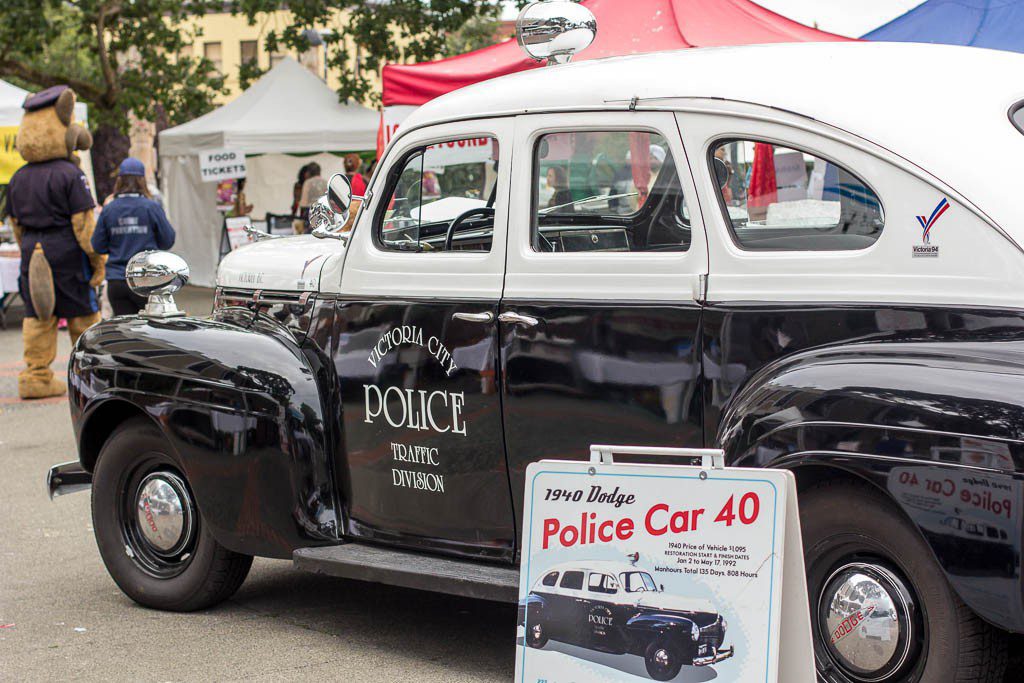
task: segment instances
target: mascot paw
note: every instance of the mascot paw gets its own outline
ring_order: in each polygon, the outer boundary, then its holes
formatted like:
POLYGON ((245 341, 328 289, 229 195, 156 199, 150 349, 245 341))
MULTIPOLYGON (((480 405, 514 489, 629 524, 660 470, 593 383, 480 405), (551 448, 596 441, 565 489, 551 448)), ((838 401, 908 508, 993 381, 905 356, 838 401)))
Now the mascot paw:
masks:
POLYGON ((93 273, 89 282, 91 287, 94 289, 100 286, 105 281, 105 258, 100 260, 98 264, 94 261, 92 264, 93 273))
POLYGON ((40 399, 64 395, 67 390, 66 383, 56 378, 52 378, 47 382, 32 378, 19 378, 18 389, 20 398, 24 400, 40 399))

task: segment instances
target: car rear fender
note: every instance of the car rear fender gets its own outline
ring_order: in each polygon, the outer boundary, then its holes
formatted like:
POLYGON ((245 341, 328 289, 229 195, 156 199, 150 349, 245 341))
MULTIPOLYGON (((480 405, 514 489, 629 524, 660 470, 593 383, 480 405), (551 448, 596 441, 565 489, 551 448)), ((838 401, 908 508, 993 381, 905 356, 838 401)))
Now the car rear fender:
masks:
POLYGON ((810 350, 782 358, 753 374, 728 403, 718 427, 716 440, 732 466, 793 468, 802 487, 823 477, 847 477, 871 482, 887 495, 922 534, 957 594, 980 616, 1005 629, 1024 632, 1024 602, 1021 598, 1022 478, 1024 459, 1024 341, 900 342, 846 344, 810 350), (991 541, 984 548, 953 528, 956 524, 977 526, 991 541))

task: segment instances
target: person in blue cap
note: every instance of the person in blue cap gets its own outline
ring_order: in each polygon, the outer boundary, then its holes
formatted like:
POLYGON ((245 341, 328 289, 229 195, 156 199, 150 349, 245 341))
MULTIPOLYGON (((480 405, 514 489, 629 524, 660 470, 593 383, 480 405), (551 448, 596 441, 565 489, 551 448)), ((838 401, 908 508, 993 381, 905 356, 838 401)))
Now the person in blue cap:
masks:
POLYGON ((170 249, 175 241, 175 232, 160 205, 151 198, 145 179, 145 168, 141 160, 128 156, 120 165, 112 198, 103 208, 92 239, 92 247, 98 254, 108 254, 106 266, 107 296, 115 315, 135 315, 147 302, 129 289, 125 277, 125 270, 129 260, 141 251, 170 249))

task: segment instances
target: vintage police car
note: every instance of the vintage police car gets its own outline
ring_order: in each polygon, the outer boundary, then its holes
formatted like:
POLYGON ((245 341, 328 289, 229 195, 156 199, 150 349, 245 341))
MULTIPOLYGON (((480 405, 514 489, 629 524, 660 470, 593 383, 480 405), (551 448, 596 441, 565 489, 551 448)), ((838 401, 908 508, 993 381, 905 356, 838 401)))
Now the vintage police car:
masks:
MULTIPOLYGON (((118 585, 141 605, 187 611, 225 600, 243 582, 253 555, 290 558, 302 569, 515 602, 525 466, 541 458, 584 458, 593 443, 722 447, 730 465, 791 468, 798 481, 819 675, 826 681, 998 681, 1006 664, 1008 633, 1024 632, 1021 556, 1024 461, 1024 222, 1018 178, 1024 153, 1024 56, 943 46, 850 43, 709 49, 598 60, 534 70, 466 88, 426 104, 410 117, 381 160, 350 234, 322 225, 314 236, 262 240, 224 259, 212 318, 176 317, 170 297, 183 269, 170 255, 147 255, 136 263, 130 278, 154 299, 143 315, 106 320, 83 335, 70 360, 70 402, 80 462, 50 472, 56 493, 91 484, 94 527, 101 555, 118 585), (966 520, 1003 551, 985 553, 948 519, 966 520), (886 617, 855 629, 866 611, 886 617)), ((352 193, 339 177, 317 215, 346 211, 352 193)))
POLYGON ((709 602, 666 595, 648 571, 626 562, 592 561, 555 565, 546 570, 519 605, 519 625, 524 627, 524 641, 529 647, 542 648, 551 639, 614 654, 632 654, 644 657, 647 671, 653 680, 665 681, 675 679, 683 665, 708 666, 733 656, 734 648, 722 648, 728 623, 709 602))

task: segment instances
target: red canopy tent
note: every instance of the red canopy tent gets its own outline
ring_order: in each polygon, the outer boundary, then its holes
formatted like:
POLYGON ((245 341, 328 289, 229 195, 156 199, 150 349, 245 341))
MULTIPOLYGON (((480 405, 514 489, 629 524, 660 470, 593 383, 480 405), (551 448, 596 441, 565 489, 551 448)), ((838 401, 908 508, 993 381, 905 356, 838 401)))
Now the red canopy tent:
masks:
MULTIPOLYGON (((808 27, 765 9, 749 0, 582 0, 597 18, 598 34, 592 45, 576 56, 576 60, 687 48, 782 42, 845 41, 850 39, 808 27)), ((416 64, 389 64, 383 68, 383 105, 381 144, 387 141, 410 109, 448 92, 487 79, 540 66, 526 56, 512 39, 487 48, 443 60, 416 64)))

